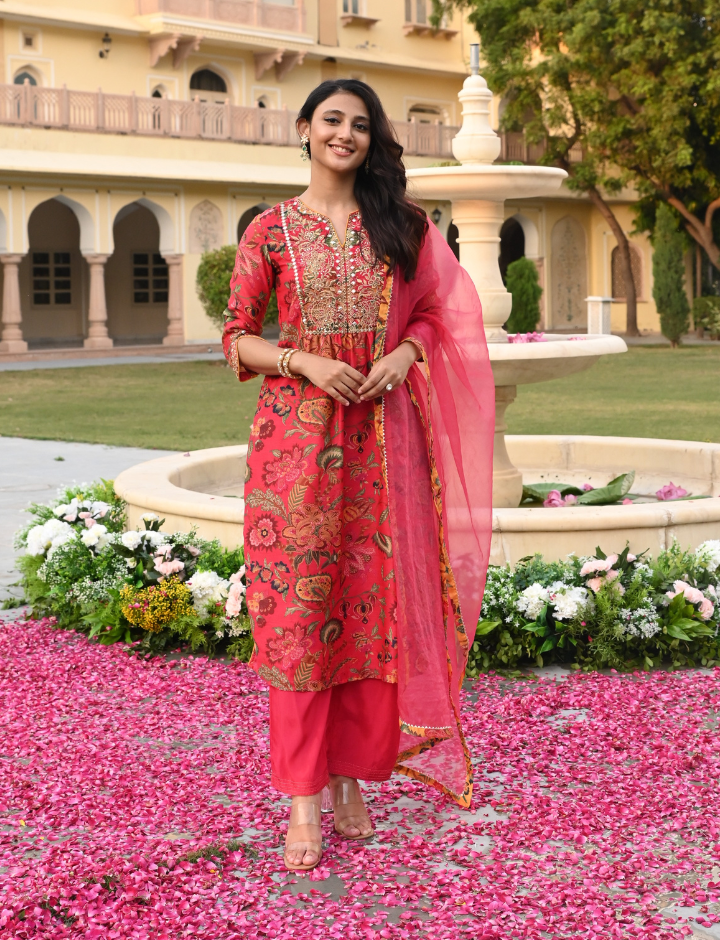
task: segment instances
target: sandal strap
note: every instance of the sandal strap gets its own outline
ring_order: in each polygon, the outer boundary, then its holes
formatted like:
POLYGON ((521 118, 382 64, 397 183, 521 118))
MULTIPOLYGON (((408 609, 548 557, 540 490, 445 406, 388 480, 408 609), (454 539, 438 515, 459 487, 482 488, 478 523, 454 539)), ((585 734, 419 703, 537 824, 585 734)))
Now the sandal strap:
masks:
POLYGON ((335 784, 331 789, 334 807, 356 804, 359 802, 363 805, 362 794, 359 785, 356 780, 342 780, 339 784, 335 784))
POLYGON ((301 826, 321 826, 321 808, 319 804, 315 802, 305 801, 300 802, 293 801, 290 814, 289 827, 293 828, 301 826))

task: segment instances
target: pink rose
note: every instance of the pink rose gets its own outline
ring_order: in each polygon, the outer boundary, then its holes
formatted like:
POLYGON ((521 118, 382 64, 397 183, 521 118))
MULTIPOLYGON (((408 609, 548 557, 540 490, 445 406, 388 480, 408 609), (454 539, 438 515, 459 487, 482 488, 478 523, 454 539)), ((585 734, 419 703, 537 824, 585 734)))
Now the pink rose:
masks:
POLYGON ((542 505, 547 508, 554 508, 562 506, 564 504, 562 496, 558 490, 550 490, 542 505))
POLYGON ((712 616, 714 612, 714 606, 710 600, 704 597, 703 600, 700 604, 698 610, 700 615, 703 620, 709 620, 712 616))
POLYGON ((632 500, 628 498, 624 498, 622 501, 622 505, 633 505, 633 500, 632 500))
POLYGON ((587 492, 591 491, 595 488, 594 487, 588 483, 584 483, 582 486, 583 491, 587 492))
POLYGON ((182 561, 175 559, 167 561, 162 561, 162 555, 157 555, 154 559, 154 564, 157 571, 164 576, 179 572, 184 569, 184 564, 182 561))
POLYGON ((572 505, 577 503, 577 497, 573 494, 568 494, 564 499, 564 505, 572 505))
POLYGON ((604 579, 600 577, 595 578, 591 579, 586 582, 587 587, 591 589, 594 593, 598 592, 604 582, 604 579))
POLYGON ((238 616, 241 612, 242 599, 245 589, 243 584, 236 582, 231 584, 229 590, 225 608, 226 616, 231 617, 238 616))
POLYGON ((658 500, 664 501, 677 499, 688 495, 688 491, 681 487, 676 485, 671 482, 660 488, 655 494, 658 500))

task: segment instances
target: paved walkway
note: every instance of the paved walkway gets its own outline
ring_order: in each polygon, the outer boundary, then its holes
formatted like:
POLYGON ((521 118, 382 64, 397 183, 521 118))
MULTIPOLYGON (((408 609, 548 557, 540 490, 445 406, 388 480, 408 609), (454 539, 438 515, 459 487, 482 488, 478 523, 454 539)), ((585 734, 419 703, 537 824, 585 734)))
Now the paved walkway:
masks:
POLYGON ((0 362, 0 372, 13 371, 26 371, 40 369, 54 369, 99 366, 112 366, 136 364, 202 361, 224 360, 222 353, 182 353, 161 355, 125 356, 118 358, 105 357, 101 358, 86 358, 33 361, 0 362))
POLYGON ((46 502, 52 500, 60 487, 81 482, 90 482, 98 478, 113 479, 123 470, 135 464, 172 453, 167 451, 117 447, 82 443, 61 442, 0 437, 0 601, 13 592, 8 587, 18 577, 13 571, 15 553, 13 547, 14 534, 29 518, 23 511, 31 502, 46 502))

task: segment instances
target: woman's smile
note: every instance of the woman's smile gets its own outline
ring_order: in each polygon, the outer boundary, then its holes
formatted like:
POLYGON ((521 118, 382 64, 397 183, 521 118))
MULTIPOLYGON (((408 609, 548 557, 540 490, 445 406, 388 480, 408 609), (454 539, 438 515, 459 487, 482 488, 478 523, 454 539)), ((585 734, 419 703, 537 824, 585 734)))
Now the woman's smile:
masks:
POLYGON ((335 144, 329 144, 330 149, 335 153, 339 155, 344 157, 352 155, 355 151, 343 145, 335 144))

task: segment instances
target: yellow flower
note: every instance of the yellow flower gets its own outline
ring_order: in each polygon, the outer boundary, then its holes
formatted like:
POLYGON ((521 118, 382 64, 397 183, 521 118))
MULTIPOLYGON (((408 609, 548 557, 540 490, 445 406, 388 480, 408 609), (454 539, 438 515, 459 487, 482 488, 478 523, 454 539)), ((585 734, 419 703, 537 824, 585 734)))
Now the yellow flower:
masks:
POLYGON ((122 611, 127 620, 132 624, 150 632, 161 632, 165 625, 182 616, 193 613, 192 593, 177 577, 172 577, 157 585, 138 590, 127 584, 121 590, 122 611))

